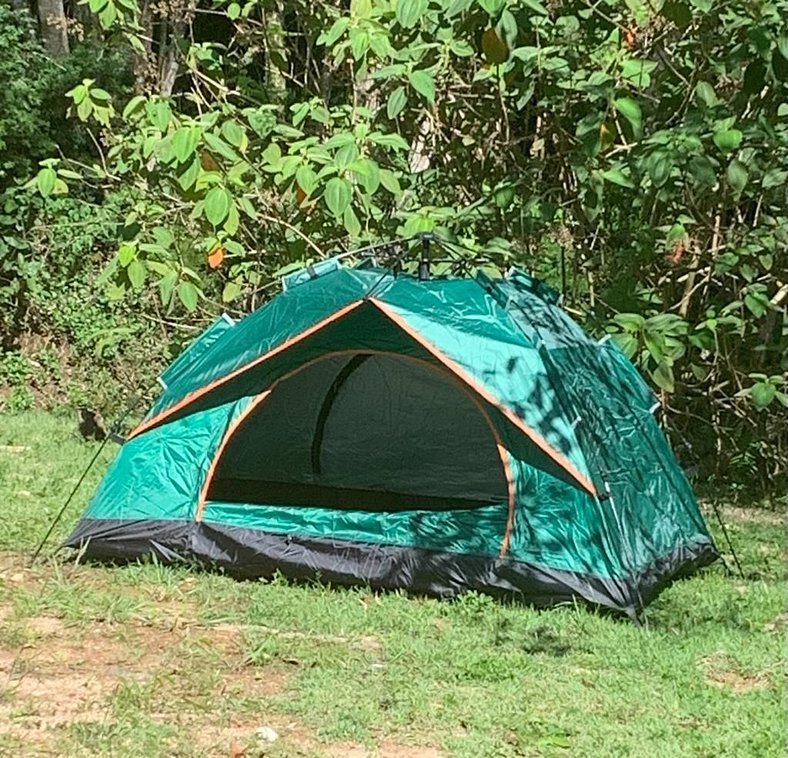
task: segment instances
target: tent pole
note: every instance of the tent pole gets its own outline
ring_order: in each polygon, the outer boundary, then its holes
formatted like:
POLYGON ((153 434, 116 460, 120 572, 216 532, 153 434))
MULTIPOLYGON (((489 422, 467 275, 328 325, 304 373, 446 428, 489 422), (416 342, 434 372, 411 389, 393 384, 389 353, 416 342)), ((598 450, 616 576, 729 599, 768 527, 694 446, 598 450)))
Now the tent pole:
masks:
POLYGON ((418 279, 421 281, 426 281, 430 279, 430 242, 432 235, 428 233, 421 234, 421 254, 418 269, 418 279))

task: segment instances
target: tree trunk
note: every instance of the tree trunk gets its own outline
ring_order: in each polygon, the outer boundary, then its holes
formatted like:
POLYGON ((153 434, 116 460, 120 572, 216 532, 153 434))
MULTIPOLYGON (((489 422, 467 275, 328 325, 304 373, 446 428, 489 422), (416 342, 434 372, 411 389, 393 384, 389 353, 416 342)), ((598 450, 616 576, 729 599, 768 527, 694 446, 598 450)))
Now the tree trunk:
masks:
POLYGON ((140 10, 139 22, 142 30, 140 37, 143 45, 143 51, 135 51, 133 59, 134 87, 136 94, 148 93, 155 84, 157 77, 157 68, 153 59, 152 46, 154 31, 154 21, 150 0, 143 0, 139 5, 140 10))
POLYGON ((169 24, 163 23, 165 27, 169 26, 169 33, 166 37, 166 42, 162 47, 160 54, 159 83, 159 92, 163 97, 168 97, 172 94, 180 67, 178 43, 185 38, 193 19, 196 7, 196 0, 183 0, 179 3, 175 3, 170 11, 169 24))
POLYGON ((63 0, 38 0, 37 6, 42 38, 46 49, 51 57, 61 57, 67 55, 69 51, 69 46, 67 32, 67 22, 65 14, 63 0))
POLYGON ((288 54, 280 3, 275 3, 273 8, 265 11, 264 21, 265 28, 266 81, 270 103, 284 104, 287 96, 285 72, 287 68, 287 58, 288 54))

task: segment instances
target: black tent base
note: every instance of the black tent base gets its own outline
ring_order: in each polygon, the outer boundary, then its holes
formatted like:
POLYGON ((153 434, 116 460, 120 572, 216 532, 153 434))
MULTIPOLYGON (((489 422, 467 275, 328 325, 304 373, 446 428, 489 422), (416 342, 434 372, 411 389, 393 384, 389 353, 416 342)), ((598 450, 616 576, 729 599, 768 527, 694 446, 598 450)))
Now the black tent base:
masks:
POLYGON ((655 562, 637 574, 621 579, 608 579, 534 565, 512 559, 440 552, 418 548, 271 534, 252 529, 186 521, 130 521, 83 519, 64 545, 80 549, 85 558, 125 562, 151 556, 164 563, 191 562, 220 569, 237 578, 269 578, 278 572, 293 580, 317 580, 342 586, 369 586, 376 589, 403 590, 411 594, 453 598, 471 590, 540 608, 578 601, 638 619, 645 606, 669 584, 715 561, 719 556, 711 543, 683 547, 655 562))

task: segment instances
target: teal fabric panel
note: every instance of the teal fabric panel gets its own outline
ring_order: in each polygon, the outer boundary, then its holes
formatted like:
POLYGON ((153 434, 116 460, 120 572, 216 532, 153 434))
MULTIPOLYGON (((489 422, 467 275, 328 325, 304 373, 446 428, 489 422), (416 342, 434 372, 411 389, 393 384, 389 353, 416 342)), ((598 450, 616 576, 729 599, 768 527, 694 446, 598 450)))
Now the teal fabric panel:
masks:
POLYGON ((465 286, 472 288, 473 295, 458 293, 459 303, 440 309, 437 305, 433 315, 428 309, 424 312, 409 309, 419 306, 413 295, 405 290, 406 297, 399 296, 403 290, 390 288, 381 299, 401 318, 443 353, 463 368, 504 405, 522 419, 527 426, 543 438, 552 449, 562 454, 584 476, 590 475, 582 450, 577 440, 569 418, 561 407, 539 353, 512 324, 505 311, 474 282, 461 281, 465 286))
POLYGON ((159 378, 167 386, 176 381, 178 377, 184 374, 227 330, 233 327, 234 323, 227 316, 222 316, 215 321, 184 349, 168 367, 162 373, 159 378))
POLYGON ((488 280, 490 291, 503 306, 510 317, 516 324, 519 331, 535 346, 543 345, 548 349, 578 345, 590 345, 595 343, 570 316, 557 304, 554 297, 546 297, 542 290, 544 285, 518 271, 512 275, 500 280, 488 280))
POLYGON ((194 519, 198 496, 212 459, 224 434, 235 415, 241 409, 236 405, 228 405, 193 414, 173 423, 157 427, 127 442, 122 446, 91 501, 85 514, 87 518, 131 520, 150 519, 194 519))
POLYGON ((158 398, 149 415, 154 416, 193 392, 247 364, 322 320, 327 318, 343 307, 361 298, 380 277, 379 272, 348 269, 340 269, 278 295, 261 308, 240 321, 230 330, 226 332, 196 361, 184 375, 179 376, 158 398))
POLYGON ((577 431, 600 491, 609 490, 610 498, 600 505, 616 515, 622 536, 621 555, 632 570, 640 569, 659 557, 669 554, 680 546, 711 542, 690 485, 677 463, 658 424, 638 398, 643 396, 639 388, 630 393, 632 379, 630 370, 614 352, 594 344, 587 347, 550 351, 550 358, 562 383, 562 388, 580 418, 577 431))
POLYGON ((204 522, 258 529, 275 534, 287 534, 372 543, 416 547, 462 554, 493 556, 499 553, 506 528, 508 508, 506 503, 459 511, 435 511, 411 510, 384 513, 360 510, 348 511, 314 507, 243 504, 209 501, 204 514, 204 522))
POLYGON ((591 496, 511 456, 510 461, 516 484, 516 500, 515 519, 509 553, 512 558, 559 569, 607 578, 623 577, 627 571, 627 564, 621 555, 622 541, 614 514, 591 496))
POLYGON ((657 396, 645 381, 634 365, 612 339, 599 344, 602 354, 600 358, 604 367, 600 379, 606 385, 606 390, 611 391, 625 402, 652 416, 655 404, 659 401, 657 396), (606 381, 606 377, 615 377, 613 382, 606 381))

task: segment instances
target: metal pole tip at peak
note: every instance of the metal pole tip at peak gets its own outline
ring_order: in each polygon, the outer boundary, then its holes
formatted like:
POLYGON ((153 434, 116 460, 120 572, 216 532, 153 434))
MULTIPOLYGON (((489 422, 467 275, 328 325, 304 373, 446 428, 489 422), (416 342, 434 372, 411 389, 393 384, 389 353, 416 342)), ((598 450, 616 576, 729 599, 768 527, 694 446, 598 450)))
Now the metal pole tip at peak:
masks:
POLYGON ((430 243, 435 238, 434 234, 428 232, 424 232, 418 235, 421 240, 421 254, 418 269, 418 277, 420 281, 426 281, 431 278, 430 267, 430 243))

